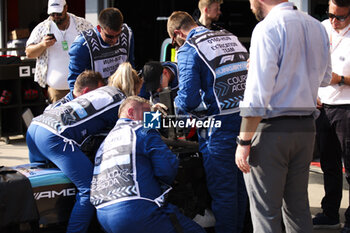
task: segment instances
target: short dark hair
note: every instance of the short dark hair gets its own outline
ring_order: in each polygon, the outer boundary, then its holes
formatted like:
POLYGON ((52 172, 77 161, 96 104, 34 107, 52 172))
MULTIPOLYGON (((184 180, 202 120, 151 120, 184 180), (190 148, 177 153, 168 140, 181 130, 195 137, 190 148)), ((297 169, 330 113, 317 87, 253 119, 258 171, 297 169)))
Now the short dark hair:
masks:
POLYGON ((336 6, 341 7, 350 7, 350 0, 329 0, 332 1, 336 6))
POLYGON ((108 28, 112 30, 117 32, 121 29, 123 22, 123 15, 119 9, 115 8, 106 8, 100 12, 98 19, 100 26, 102 26, 104 28, 108 28))
POLYGON ((95 89, 102 83, 104 83, 104 80, 102 76, 99 72, 97 72, 90 70, 85 70, 78 76, 74 85, 74 89, 78 92, 80 93, 83 89, 87 87, 90 89, 95 89))

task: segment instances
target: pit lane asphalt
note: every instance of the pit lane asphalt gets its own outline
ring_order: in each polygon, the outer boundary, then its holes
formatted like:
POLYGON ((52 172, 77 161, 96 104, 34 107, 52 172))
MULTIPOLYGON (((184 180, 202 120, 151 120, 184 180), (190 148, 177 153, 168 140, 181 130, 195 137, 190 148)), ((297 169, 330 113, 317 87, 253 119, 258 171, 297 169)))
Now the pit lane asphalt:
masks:
MULTIPOLYGON (((28 156, 28 149, 26 145, 25 138, 20 135, 18 136, 10 137, 9 143, 7 145, 2 137, 0 143, 0 166, 12 166, 29 163, 28 156)), ((310 208, 312 215, 314 215, 319 212, 321 212, 320 205, 321 200, 324 194, 323 186, 323 182, 322 171, 318 166, 312 165, 310 167, 309 185, 308 189, 309 195, 310 208)), ((344 223, 344 214, 347 207, 349 203, 349 187, 344 176, 343 195, 340 211, 341 223, 344 223)), ((313 230, 313 233, 336 233, 340 232, 340 229, 336 230, 313 230)))

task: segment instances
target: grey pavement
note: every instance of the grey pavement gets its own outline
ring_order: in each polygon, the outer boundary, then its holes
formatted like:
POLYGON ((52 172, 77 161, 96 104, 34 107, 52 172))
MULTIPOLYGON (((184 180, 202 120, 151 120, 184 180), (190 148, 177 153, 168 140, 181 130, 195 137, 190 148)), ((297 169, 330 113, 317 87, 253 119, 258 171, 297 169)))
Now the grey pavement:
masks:
POLYGON ((21 136, 17 136, 9 137, 9 139, 10 139, 8 144, 5 143, 5 139, 3 138, 0 139, 0 166, 12 166, 29 163, 28 153, 28 149, 24 137, 20 135, 21 136))
MULTIPOLYGON (((5 140, 0 139, 0 166, 13 166, 22 164, 29 163, 28 156, 28 149, 26 145, 25 138, 22 136, 14 136, 16 137, 11 137, 8 144, 5 143, 5 140)), ((320 203, 322 198, 324 194, 322 172, 320 168, 316 166, 310 166, 309 189, 308 187, 309 194, 310 208, 312 215, 314 215, 319 212, 321 212, 320 203)), ((346 183, 346 181, 344 178, 343 193, 343 198, 341 204, 340 214, 341 218, 341 223, 344 223, 344 214, 346 209, 349 204, 348 199, 349 201, 349 187, 346 183)), ((340 229, 336 230, 314 230, 313 233, 339 233, 340 229)))

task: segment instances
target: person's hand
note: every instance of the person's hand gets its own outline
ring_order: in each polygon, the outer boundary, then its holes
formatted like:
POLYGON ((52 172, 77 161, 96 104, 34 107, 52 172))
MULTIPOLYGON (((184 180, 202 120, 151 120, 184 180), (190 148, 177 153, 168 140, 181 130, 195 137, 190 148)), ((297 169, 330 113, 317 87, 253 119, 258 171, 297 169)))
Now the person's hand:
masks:
POLYGON ((341 76, 340 76, 337 74, 333 72, 332 73, 332 78, 330 83, 331 85, 338 84, 341 80, 341 76))
POLYGON ((161 112, 164 118, 165 117, 167 116, 167 112, 165 112, 169 109, 162 103, 159 103, 152 105, 152 111, 157 111, 157 110, 161 112))
POLYGON ((55 44, 57 40, 56 39, 51 37, 52 36, 45 35, 41 43, 42 43, 45 48, 46 48, 50 47, 55 44))
POLYGON ((251 146, 250 145, 246 146, 237 145, 237 147, 235 157, 236 164, 239 169, 244 173, 249 173, 250 171, 250 167, 247 160, 249 155, 251 146))
POLYGON ((247 64, 246 67, 248 71, 249 69, 250 57, 249 59, 248 57, 247 62, 247 64))
POLYGON ((319 97, 317 97, 317 106, 315 106, 319 109, 321 109, 323 107, 322 104, 322 103, 319 97))

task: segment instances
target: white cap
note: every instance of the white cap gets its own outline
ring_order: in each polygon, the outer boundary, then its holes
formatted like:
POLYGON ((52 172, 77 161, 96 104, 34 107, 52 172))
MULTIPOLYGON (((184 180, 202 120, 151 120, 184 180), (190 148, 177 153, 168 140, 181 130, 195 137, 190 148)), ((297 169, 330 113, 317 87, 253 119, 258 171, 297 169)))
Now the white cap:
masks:
POLYGON ((66 1, 64 0, 49 0, 48 3, 48 9, 47 13, 50 15, 52 13, 62 13, 65 5, 66 5, 66 1))

